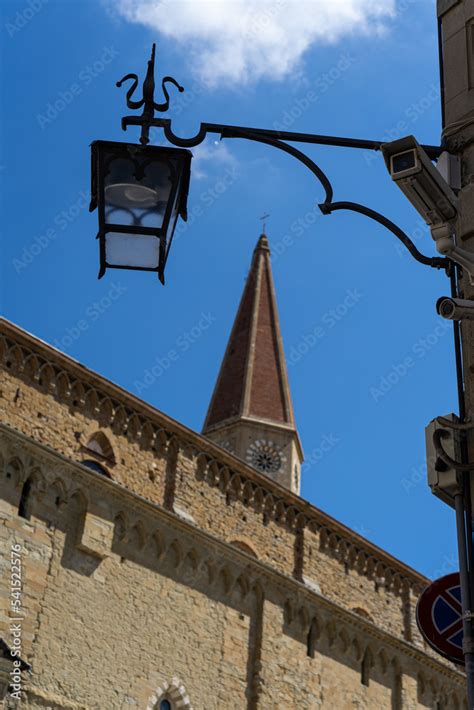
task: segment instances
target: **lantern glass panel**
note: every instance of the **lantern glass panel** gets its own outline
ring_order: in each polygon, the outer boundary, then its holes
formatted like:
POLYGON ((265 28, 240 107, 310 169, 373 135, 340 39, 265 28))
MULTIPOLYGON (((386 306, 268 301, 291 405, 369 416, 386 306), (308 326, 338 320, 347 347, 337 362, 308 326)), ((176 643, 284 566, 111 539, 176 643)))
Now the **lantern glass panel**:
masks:
POLYGON ((155 271, 164 284, 164 270, 178 216, 186 220, 186 205, 190 174, 191 153, 185 150, 100 141, 94 141, 92 147, 91 210, 99 208, 100 265, 99 278, 103 276, 107 268, 141 269, 155 271))
POLYGON ((129 234, 117 232, 107 232, 105 238, 105 256, 107 264, 118 266, 152 269, 157 269, 159 264, 160 254, 160 240, 158 237, 151 235, 129 234))
POLYGON ((182 172, 181 167, 179 163, 174 162, 174 169, 178 177, 178 181, 170 216, 168 231, 169 240, 168 243, 168 250, 169 250, 174 233, 178 217, 179 217, 180 195, 181 195, 182 183, 183 182, 181 172, 182 172))
POLYGON ((138 161, 131 158, 118 158, 110 161, 105 178, 104 192, 105 206, 105 223, 138 227, 161 228, 163 223, 172 187, 172 178, 170 166, 167 162, 156 160, 143 160, 138 161))

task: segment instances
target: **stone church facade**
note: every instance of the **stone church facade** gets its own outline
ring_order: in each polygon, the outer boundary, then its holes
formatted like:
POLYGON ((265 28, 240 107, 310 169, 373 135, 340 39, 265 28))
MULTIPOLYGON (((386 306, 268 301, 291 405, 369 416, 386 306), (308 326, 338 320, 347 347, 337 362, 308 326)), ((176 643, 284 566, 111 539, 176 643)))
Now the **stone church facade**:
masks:
POLYGON ((298 496, 303 454, 291 405, 266 238, 260 238, 202 433, 198 434, 4 319, 0 321, 0 424, 1 526, 0 707, 60 710, 170 710, 297 709, 454 710, 465 708, 463 672, 429 651, 416 628, 414 605, 427 579, 298 496))

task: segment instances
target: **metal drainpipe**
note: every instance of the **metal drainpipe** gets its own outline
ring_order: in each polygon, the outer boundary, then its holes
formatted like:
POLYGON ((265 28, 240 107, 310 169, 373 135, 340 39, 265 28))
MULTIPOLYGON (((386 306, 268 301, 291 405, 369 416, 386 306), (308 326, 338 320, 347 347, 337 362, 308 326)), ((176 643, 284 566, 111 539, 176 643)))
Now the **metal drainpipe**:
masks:
MULTIPOLYGON (((473 587, 472 582, 474 571, 472 552, 472 503, 470 498, 471 492, 470 479, 472 472, 462 472, 462 490, 454 497, 455 503, 458 551, 460 572, 461 598, 463 618, 463 649, 467 682, 467 693, 469 710, 474 710, 474 644, 473 621, 471 616, 473 587)), ((465 403, 461 345, 459 321, 453 321, 453 326, 459 411, 461 422, 465 422, 465 403)), ((453 264, 450 276, 452 298, 458 297, 457 278, 457 268, 453 264)), ((463 464, 468 462, 468 452, 466 439, 461 440, 461 460, 463 464)))

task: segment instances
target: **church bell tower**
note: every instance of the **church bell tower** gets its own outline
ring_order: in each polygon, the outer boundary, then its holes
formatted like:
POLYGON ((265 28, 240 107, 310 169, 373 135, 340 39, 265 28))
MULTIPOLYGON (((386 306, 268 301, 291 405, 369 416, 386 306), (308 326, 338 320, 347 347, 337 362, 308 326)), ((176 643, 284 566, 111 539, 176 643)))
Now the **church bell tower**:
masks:
POLYGON ((302 448, 295 425, 271 268, 269 247, 266 235, 262 234, 255 248, 249 273, 214 390, 203 428, 203 434, 262 473, 299 495, 301 466, 303 459, 302 448))

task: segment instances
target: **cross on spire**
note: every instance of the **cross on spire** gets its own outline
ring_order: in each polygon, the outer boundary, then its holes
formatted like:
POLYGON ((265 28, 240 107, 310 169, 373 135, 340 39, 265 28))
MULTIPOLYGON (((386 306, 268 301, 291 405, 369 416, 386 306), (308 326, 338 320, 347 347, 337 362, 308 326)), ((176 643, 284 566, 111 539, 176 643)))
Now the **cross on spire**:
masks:
POLYGON ((259 219, 263 221, 262 230, 262 234, 266 235, 266 219, 270 217, 270 214, 266 213, 263 215, 262 215, 259 219))

